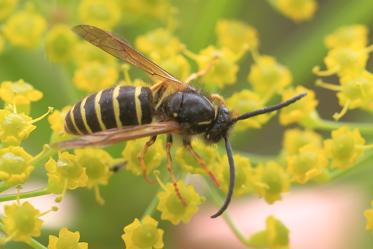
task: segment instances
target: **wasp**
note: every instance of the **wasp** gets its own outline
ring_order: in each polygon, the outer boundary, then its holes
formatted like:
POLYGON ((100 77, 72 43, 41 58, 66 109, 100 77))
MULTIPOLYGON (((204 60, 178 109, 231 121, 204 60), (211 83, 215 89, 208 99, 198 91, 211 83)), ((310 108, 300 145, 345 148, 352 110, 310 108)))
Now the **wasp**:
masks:
POLYGON ((74 105, 67 113, 65 119, 65 129, 68 134, 79 135, 71 140, 61 142, 56 145, 67 149, 88 146, 103 146, 144 137, 150 137, 138 157, 145 179, 147 174, 144 156, 150 146, 155 142, 158 135, 167 134, 166 150, 167 154, 167 167, 177 195, 182 202, 186 203, 178 189, 172 167, 171 147, 173 142, 173 135, 182 136, 183 145, 206 171, 213 181, 218 185, 213 173, 208 170, 204 161, 192 147, 191 140, 194 135, 201 135, 207 144, 215 143, 224 140, 230 173, 228 190, 224 202, 220 208, 211 218, 215 218, 221 215, 227 208, 231 200, 235 183, 235 167, 231 145, 228 139, 228 134, 233 125, 241 120, 281 109, 301 99, 305 94, 300 94, 281 103, 251 112, 236 116, 225 107, 223 101, 215 95, 206 96, 191 86, 190 82, 203 75, 202 71, 192 74, 185 82, 177 79, 161 67, 140 53, 127 42, 110 33, 90 25, 78 25, 73 28, 74 32, 87 41, 110 54, 141 69, 158 80, 152 87, 138 86, 127 86, 119 85, 88 96, 74 105))

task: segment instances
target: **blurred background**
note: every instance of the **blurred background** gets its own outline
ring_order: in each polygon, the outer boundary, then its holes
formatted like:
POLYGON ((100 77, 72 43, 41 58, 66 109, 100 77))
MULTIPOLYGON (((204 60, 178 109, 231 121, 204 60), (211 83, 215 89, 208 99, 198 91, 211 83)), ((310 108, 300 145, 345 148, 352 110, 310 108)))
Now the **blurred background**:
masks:
MULTIPOLYGON (((177 10, 176 16, 178 22, 174 34, 194 53, 216 42, 215 25, 219 19, 232 19, 241 21, 253 26, 258 31, 260 43, 259 52, 273 56, 290 69, 293 75, 293 84, 301 84, 315 90, 319 103, 318 110, 321 116, 327 119, 331 119, 332 114, 340 109, 335 94, 314 86, 315 77, 312 73, 312 68, 316 65, 321 65, 326 52, 323 41, 325 36, 341 26, 349 24, 366 24, 370 30, 370 42, 373 42, 373 2, 369 0, 320 0, 315 16, 309 21, 296 23, 280 14, 266 0, 169 0, 177 10)), ((275 215, 290 229, 291 248, 300 249, 311 248, 316 249, 373 248, 373 239, 371 233, 366 231, 363 213, 373 196, 373 162, 353 170, 334 181, 320 186, 309 185, 293 189, 282 201, 270 206, 255 197, 247 197, 236 200, 230 211, 238 226, 248 235, 265 227, 265 216, 275 215)), ((97 205, 92 192, 85 189, 69 192, 60 214, 45 216, 48 221, 40 241, 47 245, 47 234, 56 234, 60 227, 65 226, 81 232, 81 241, 88 241, 90 249, 106 249, 123 248, 123 242, 120 238, 124 225, 132 222, 135 217, 140 217, 155 194, 154 187, 145 183, 142 177, 137 177, 126 171, 122 171, 111 177, 110 183, 102 188, 102 194, 106 201, 104 206, 97 205)), ((44 98, 32 106, 32 116, 35 117, 45 112, 49 105, 58 109, 75 102, 87 94, 76 89, 72 82, 71 68, 49 62, 42 44, 37 50, 9 47, 0 55, 0 81, 9 80, 15 81, 22 78, 44 93, 44 98)), ((166 222, 161 222, 161 227, 166 230, 165 248, 191 249, 208 248, 244 248, 236 239, 222 220, 210 220, 209 217, 216 208, 206 204, 188 225, 173 226, 166 222)), ((245 151, 265 157, 277 154, 281 150, 283 131, 276 116, 260 129, 252 129, 247 131, 243 137, 232 134, 233 139, 232 143, 236 151, 245 151)), ((167 17, 155 18, 123 12, 123 16, 132 16, 115 27, 114 32, 134 43, 136 37, 158 27, 165 27, 167 17)), ((25 143, 25 148, 32 153, 37 153, 43 144, 48 143, 51 134, 47 120, 38 123, 38 128, 25 143)), ((245 55, 241 60, 237 83, 218 94, 228 96, 236 91, 247 87, 247 76, 252 60, 251 56, 245 55)), ((71 26, 78 24, 76 1, 52 1, 56 12, 68 19, 71 26)), ((362 111, 351 111, 345 117, 346 121, 372 122, 372 116, 362 111)), ((31 186, 43 186, 46 181, 45 174, 41 168, 36 174, 38 178, 31 186)), ((51 201, 45 197, 34 200, 40 208, 51 201)), ((113 154, 119 156, 123 145, 117 145, 109 148, 113 154)), ((22 244, 13 243, 8 248, 28 248, 22 244)), ((373 71, 373 62, 371 58, 368 64, 368 70, 373 71)), ((45 1, 35 1, 37 8, 43 5, 45 1)), ((156 4, 157 0, 145 0, 156 4)))

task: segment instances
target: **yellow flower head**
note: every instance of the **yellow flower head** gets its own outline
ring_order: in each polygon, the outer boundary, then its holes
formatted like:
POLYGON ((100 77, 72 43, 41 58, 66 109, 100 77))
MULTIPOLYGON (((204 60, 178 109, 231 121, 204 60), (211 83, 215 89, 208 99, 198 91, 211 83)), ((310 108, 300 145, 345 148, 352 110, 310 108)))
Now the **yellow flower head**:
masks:
MULTIPOLYGON (((139 139, 127 142, 126 146, 122 152, 122 156, 127 162, 126 169, 133 173, 135 175, 142 175, 143 173, 142 169, 139 162, 138 157, 148 139, 144 138, 145 139, 139 139)), ((155 169, 159 167, 161 162, 165 157, 164 150, 161 139, 157 139, 157 141, 150 147, 145 155, 144 161, 147 168, 148 173, 152 172, 155 169)))
POLYGON ((161 219, 170 221, 170 222, 175 225, 181 222, 188 223, 192 217, 198 210, 199 205, 205 200, 197 193, 192 185, 187 185, 182 181, 178 181, 177 183, 181 195, 186 202, 186 206, 184 206, 180 199, 176 195, 175 189, 172 183, 168 183, 165 187, 164 191, 158 193, 159 202, 157 208, 161 213, 161 219))
POLYGON ((17 81, 11 82, 13 81, 3 81, 0 86, 0 97, 5 103, 10 104, 17 107, 17 112, 24 112, 28 115, 30 107, 29 108, 30 103, 40 100, 43 96, 42 92, 37 90, 30 84, 21 79, 17 81))
POLYGON ((41 40, 43 34, 45 30, 47 25, 46 21, 43 17, 32 10, 22 10, 15 12, 12 16, 8 18, 3 28, 3 32, 8 41, 15 46, 23 47, 28 48, 32 48, 36 47, 41 40))
POLYGON ((254 91, 263 96, 267 98, 271 97, 275 92, 280 92, 287 86, 291 83, 292 79, 292 75, 288 68, 278 63, 275 58, 270 56, 265 55, 255 56, 255 64, 252 65, 248 77, 248 79, 253 87, 254 91))
POLYGON ((345 26, 339 28, 325 38, 325 46, 329 49, 348 47, 351 48, 360 49, 366 47, 368 43, 368 30, 367 26, 363 25, 351 25, 345 26))
POLYGON ((285 132, 284 136, 283 145, 284 151, 289 155, 297 154, 299 151, 299 149, 306 145, 312 145, 316 147, 321 148, 322 144, 322 137, 317 133, 311 130, 304 130, 304 131, 297 129, 287 129, 285 132))
POLYGON ((315 177, 321 175, 328 164, 327 158, 324 154, 323 150, 319 147, 312 144, 309 144, 304 146, 299 149, 298 154, 291 155, 287 157, 288 165, 287 171, 292 179, 294 181, 303 184, 315 177))
POLYGON ((80 238, 80 233, 78 232, 72 232, 67 229, 67 228, 64 227, 60 229, 58 237, 51 235, 49 237, 48 249, 88 249, 88 243, 84 242, 79 242, 80 238))
POLYGON ((164 231, 158 228, 158 222, 149 216, 146 216, 141 222, 136 218, 132 223, 123 228, 124 233, 121 238, 124 240, 126 249, 160 249, 164 247, 163 238, 164 231))
POLYGON ((289 231, 287 227, 279 220, 272 216, 268 216, 266 220, 266 229, 258 232, 251 236, 249 240, 250 245, 253 245, 261 248, 278 249, 285 249, 289 248, 289 231))
POLYGON ((71 108, 71 106, 65 106, 61 111, 57 110, 53 110, 55 111, 48 117, 48 121, 53 132, 51 138, 51 142, 55 142, 67 139, 70 136, 65 132, 64 125, 64 121, 66 114, 71 108))
POLYGON ((296 22, 299 22, 308 20, 312 18, 317 8, 317 4, 316 0, 274 0, 274 3, 278 10, 285 16, 291 19, 296 22))
POLYGON ((296 95, 304 92, 308 94, 305 97, 293 104, 282 109, 280 112, 279 120, 282 125, 287 125, 293 123, 301 123, 306 121, 315 110, 316 106, 317 106, 318 102, 315 97, 315 93, 311 90, 298 85, 295 89, 289 89, 285 90, 282 94, 282 100, 286 100, 296 95))
POLYGON ((16 8, 18 3, 18 0, 0 0, 0 20, 4 19, 9 16, 9 15, 13 13, 13 12, 16 8))
POLYGON ((92 187, 98 185, 106 185, 111 174, 110 167, 114 165, 114 161, 110 154, 104 150, 95 148, 86 148, 82 149, 78 149, 74 151, 77 158, 77 163, 85 169, 86 174, 88 177, 87 186, 92 187))
POLYGON ((17 146, 11 146, 4 148, 0 149, 0 179, 10 186, 24 183, 27 180, 34 168, 32 164, 32 156, 25 151, 22 147, 17 146))
POLYGON ((48 188, 51 193, 58 194, 63 194, 68 189, 74 189, 80 187, 85 187, 87 184, 88 178, 86 174, 86 170, 77 162, 77 156, 66 152, 62 152, 59 156, 58 161, 51 159, 45 164, 45 168, 47 172, 48 178, 48 188))
POLYGON ((240 55, 243 51, 257 49, 259 41, 258 40, 258 36, 257 32, 255 28, 246 24, 242 22, 231 20, 219 20, 216 26, 216 31, 218 39, 218 44, 223 47, 225 47, 229 49, 233 52, 240 55))
POLYGON ((46 40, 46 51, 48 56, 51 61, 59 63, 64 63, 69 61, 73 56, 74 51, 74 47, 77 42, 77 36, 72 32, 70 27, 66 25, 61 24, 55 26, 47 33, 46 40))
MULTIPOLYGON (((235 93, 230 97, 226 100, 226 104, 228 107, 236 112, 243 113, 251 111, 257 110, 264 107, 263 98, 256 93, 249 90, 242 90, 235 93)), ((248 128, 253 128, 257 129, 262 127, 266 123, 267 123, 274 114, 269 113, 261 115, 255 117, 238 122, 235 127, 235 130, 242 131, 248 128)))
POLYGON ((201 81, 204 87, 211 92, 222 88, 228 85, 234 84, 236 80, 237 74, 239 68, 237 64, 237 57, 229 50, 225 48, 220 49, 210 46, 200 52, 196 59, 199 69, 203 70, 207 68, 209 64, 213 63, 211 68, 201 81))
POLYGON ((317 65, 313 70, 316 75, 323 76, 327 76, 331 75, 336 74, 341 77, 351 75, 355 76, 363 72, 365 69, 368 58, 368 54, 372 49, 371 47, 365 48, 359 48, 359 49, 347 47, 343 47, 341 48, 337 48, 330 50, 324 60, 326 67, 326 71, 320 71, 320 69, 317 65))
POLYGON ((25 139, 29 136, 32 131, 37 127, 33 125, 32 118, 22 113, 16 113, 12 112, 7 109, 2 109, 0 112, 0 139, 3 144, 8 145, 18 145, 25 139))
POLYGON ((324 141, 325 154, 332 160, 332 166, 335 168, 339 168, 344 169, 353 166, 357 159, 359 158, 363 151, 363 147, 365 143, 364 139, 361 135, 358 129, 350 130, 346 125, 336 130, 332 131, 332 138, 324 141))
POLYGON ((110 30, 119 22, 121 13, 120 8, 117 1, 113 0, 81 0, 79 7, 79 14, 80 20, 84 23, 100 27, 104 29, 110 30))
POLYGON ((84 65, 80 67, 75 71, 73 81, 77 88, 89 92, 96 92, 103 89, 107 88, 113 85, 116 81, 118 77, 118 71, 117 67, 113 65, 109 65, 96 62, 92 62, 84 65))
POLYGON ((182 51, 185 47, 178 38, 173 35, 169 30, 163 28, 159 28, 151 31, 143 35, 137 37, 135 44, 137 48, 143 52, 148 55, 153 59, 157 61, 168 58, 174 56, 182 51))
POLYGON ((32 237, 36 237, 40 236, 41 228, 43 221, 39 218, 41 214, 39 210, 35 208, 28 202, 21 203, 23 204, 15 203, 4 206, 4 215, 3 220, 4 226, 4 230, 10 240, 27 242, 31 241, 32 237))
MULTIPOLYGON (((234 190, 234 196, 240 196, 249 193, 253 191, 254 173, 255 173, 250 161, 247 157, 239 156, 241 155, 235 153, 234 158, 236 169, 236 178, 234 190)), ((226 155, 220 159, 219 164, 219 171, 220 171, 218 175, 222 190, 226 193, 228 191, 229 179, 230 171, 229 173, 228 160, 226 155)))
POLYGON ((275 162, 269 162, 265 164, 261 164, 256 167, 254 186, 256 191, 259 196, 264 198, 270 205, 277 200, 281 200, 281 194, 289 191, 290 180, 289 177, 285 171, 280 165, 275 162))
POLYGON ((364 211, 364 215, 366 219, 367 224, 366 225, 366 229, 371 230, 373 230, 373 200, 371 203, 372 208, 368 209, 364 211))
MULTIPOLYGON (((208 146, 199 139, 192 139, 192 145, 193 149, 198 152, 198 153, 205 162, 208 169, 212 172, 214 172, 220 157, 220 153, 217 153, 217 149, 216 145, 212 145, 208 146)), ((185 171, 189 173, 196 174, 206 174, 206 171, 200 166, 196 160, 190 153, 187 149, 183 147, 179 147, 176 151, 175 158, 176 163, 185 171)))

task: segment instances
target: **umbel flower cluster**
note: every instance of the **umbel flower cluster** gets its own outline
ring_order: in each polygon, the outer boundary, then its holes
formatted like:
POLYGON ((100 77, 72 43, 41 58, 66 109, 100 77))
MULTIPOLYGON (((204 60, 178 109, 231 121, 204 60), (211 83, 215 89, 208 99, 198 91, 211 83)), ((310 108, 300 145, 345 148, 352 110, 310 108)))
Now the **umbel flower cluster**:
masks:
MULTIPOLYGON (((291 70, 276 58, 261 51, 258 30, 245 22, 231 19, 219 19, 215 26, 215 42, 199 51, 191 51, 176 34, 178 23, 178 10, 167 0, 82 0, 56 6, 48 2, 34 1, 0 0, 0 53, 5 53, 15 48, 43 52, 50 62, 68 72, 72 86, 85 95, 119 84, 132 85, 151 85, 150 81, 135 76, 128 65, 121 65, 119 61, 78 38, 71 30, 74 23, 82 23, 94 25, 110 31, 122 25, 135 28, 144 18, 158 24, 136 38, 134 46, 179 79, 185 80, 195 71, 205 71, 205 75, 193 84, 204 91, 221 94, 216 97, 237 114, 262 108, 281 99, 285 100, 305 91, 308 96, 279 112, 279 123, 284 129, 282 151, 270 159, 263 160, 239 151, 235 152, 236 172, 235 197, 252 195, 263 199, 269 204, 277 202, 293 187, 310 183, 320 183, 332 180, 372 158, 372 145, 366 142, 366 136, 373 134, 371 125, 356 123, 339 122, 349 110, 360 109, 368 113, 373 112, 373 74, 366 69, 369 55, 373 48, 368 39, 368 27, 361 25, 342 26, 328 34, 324 40, 327 51, 323 64, 310 69, 318 79, 313 83, 294 82, 291 70), (335 93, 341 108, 326 121, 319 116, 315 87, 327 88, 335 93), (238 74, 242 68, 248 74, 241 90, 233 92, 228 90, 237 84, 238 74), (337 83, 330 83, 327 78, 334 75, 337 83), (248 59, 253 62, 249 65, 243 62, 248 59)), ((20 75, 17 80, 5 80, 0 83, 0 98, 3 104, 0 114, 0 193, 10 189, 11 194, 0 194, 0 202, 13 201, 4 206, 3 214, 0 218, 1 249, 14 241, 25 243, 32 248, 64 249, 68 248, 85 249, 89 247, 87 242, 80 242, 80 233, 62 226, 57 235, 50 235, 46 246, 36 240, 42 234, 43 216, 49 212, 58 212, 58 207, 68 192, 78 189, 90 189, 99 205, 106 203, 100 191, 101 187, 109 184, 115 165, 125 165, 123 169, 138 177, 138 184, 147 184, 141 180, 143 169, 138 160, 138 156, 147 140, 139 139, 125 143, 118 156, 114 156, 105 149, 90 147, 66 151, 53 149, 50 144, 72 138, 64 130, 64 117, 70 106, 57 109, 47 108, 42 115, 34 115, 31 107, 37 102, 43 102, 43 95, 49 94, 36 89, 20 75), (51 132, 50 140, 34 155, 26 145, 30 135, 38 129, 38 122, 47 118, 51 132), (43 195, 55 195, 55 205, 48 210, 40 210, 24 199, 43 195), (21 187, 33 177, 33 172, 42 172, 46 175, 45 188, 26 192, 21 187)), ((133 217, 133 223, 123 224, 122 239, 127 249, 166 248, 163 240, 165 233, 158 222, 163 221, 174 224, 188 223, 207 199, 213 200, 218 207, 228 187, 229 175, 226 156, 218 146, 207 145, 197 138, 193 142, 193 147, 200 155, 199 161, 180 145, 173 153, 179 191, 186 203, 181 202, 165 170, 166 157, 163 140, 159 139, 148 150, 144 160, 150 176, 156 180, 159 189, 141 217, 133 217), (204 193, 198 190, 186 179, 191 174, 199 175, 208 190, 204 193)), ((248 248, 288 248, 290 242, 288 229, 278 218, 270 216, 264 221, 266 229, 250 235, 242 234, 234 225, 228 213, 223 216, 239 240, 248 248)), ((311 19, 317 8, 316 0, 267 0, 282 15, 298 23, 311 19)), ((233 132, 240 135, 251 129, 259 129, 274 118, 275 114, 265 114, 240 122, 233 132)), ((372 207, 364 212, 367 222, 367 229, 373 230, 373 200, 372 207)), ((54 106, 54 102, 48 102, 47 106, 54 106)))

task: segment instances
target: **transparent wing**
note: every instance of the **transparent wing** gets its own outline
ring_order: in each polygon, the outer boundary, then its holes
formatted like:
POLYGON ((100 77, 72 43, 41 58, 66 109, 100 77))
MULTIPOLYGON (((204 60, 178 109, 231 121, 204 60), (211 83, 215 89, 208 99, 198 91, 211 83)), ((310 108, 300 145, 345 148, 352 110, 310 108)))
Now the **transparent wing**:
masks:
POLYGON ((52 147, 59 149, 69 149, 90 146, 96 146, 101 147, 121 142, 135 139, 145 137, 161 134, 170 133, 177 133, 181 132, 181 126, 177 122, 171 121, 165 122, 156 122, 148 124, 142 125, 132 126, 128 126, 121 128, 117 128, 99 132, 87 135, 79 136, 73 139, 60 142, 53 144, 52 147))
POLYGON ((146 72, 152 76, 157 76, 166 80, 178 83, 187 87, 187 85, 177 79, 161 67, 143 55, 138 51, 132 47, 129 43, 121 39, 110 33, 93 26, 87 25, 77 25, 72 30, 82 38, 112 55, 133 65, 138 67, 146 72))

